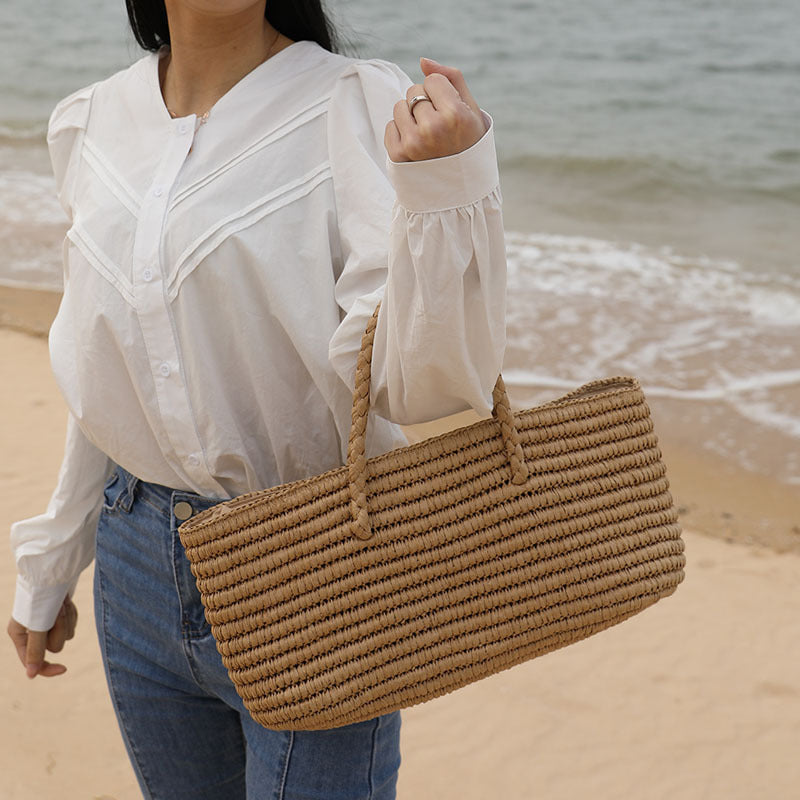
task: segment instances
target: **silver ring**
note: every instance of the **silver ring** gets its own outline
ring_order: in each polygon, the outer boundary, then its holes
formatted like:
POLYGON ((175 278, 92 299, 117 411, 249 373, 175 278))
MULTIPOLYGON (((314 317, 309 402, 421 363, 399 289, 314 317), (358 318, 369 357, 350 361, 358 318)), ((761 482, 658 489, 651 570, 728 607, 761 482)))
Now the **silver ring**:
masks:
POLYGON ((408 102, 409 112, 413 114, 413 110, 416 104, 422 101, 427 101, 432 102, 429 97, 425 94, 413 96, 408 102))

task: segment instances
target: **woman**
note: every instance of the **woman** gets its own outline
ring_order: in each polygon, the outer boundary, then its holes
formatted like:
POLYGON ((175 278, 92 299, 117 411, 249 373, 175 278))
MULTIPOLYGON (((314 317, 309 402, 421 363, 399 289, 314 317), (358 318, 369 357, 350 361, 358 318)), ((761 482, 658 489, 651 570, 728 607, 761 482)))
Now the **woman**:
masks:
POLYGON ((61 675, 67 667, 44 659, 74 635, 77 612, 71 599, 78 575, 96 553, 95 613, 108 684, 128 752, 146 798, 392 798, 399 766, 399 713, 325 732, 270 731, 256 724, 245 711, 220 661, 176 530, 182 520, 224 498, 315 474, 339 465, 345 457, 356 355, 367 320, 382 299, 373 356, 371 455, 406 443, 398 426, 472 408, 487 416, 504 349, 505 265, 499 190, 490 118, 479 109, 458 70, 422 59, 423 83, 414 84, 392 64, 336 56, 320 0, 127 0, 130 22, 139 43, 151 52, 132 67, 64 99, 51 116, 48 138, 60 199, 72 223, 65 244, 64 297, 50 335, 52 367, 70 410, 63 467, 46 513, 11 528, 19 575, 13 615, 7 628, 29 677, 61 675))

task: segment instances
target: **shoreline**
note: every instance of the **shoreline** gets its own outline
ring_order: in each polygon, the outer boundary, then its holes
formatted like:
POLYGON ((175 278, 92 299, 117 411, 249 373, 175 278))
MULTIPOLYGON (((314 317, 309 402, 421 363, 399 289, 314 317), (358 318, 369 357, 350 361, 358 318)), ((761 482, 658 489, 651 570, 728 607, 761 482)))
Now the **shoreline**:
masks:
MULTIPOLYGON (((757 548, 768 548, 777 553, 800 553, 800 493, 796 487, 774 476, 746 469, 728 459, 692 444, 702 440, 702 428, 694 421, 674 412, 670 405, 656 399, 649 400, 666 465, 671 488, 684 527, 714 538, 757 548)), ((45 290, 14 288, 0 285, 0 338, 17 333, 43 340, 43 357, 47 358, 46 336, 60 301, 61 293, 45 290)), ((476 421, 478 415, 468 411, 445 419, 404 428, 412 440, 476 421)))

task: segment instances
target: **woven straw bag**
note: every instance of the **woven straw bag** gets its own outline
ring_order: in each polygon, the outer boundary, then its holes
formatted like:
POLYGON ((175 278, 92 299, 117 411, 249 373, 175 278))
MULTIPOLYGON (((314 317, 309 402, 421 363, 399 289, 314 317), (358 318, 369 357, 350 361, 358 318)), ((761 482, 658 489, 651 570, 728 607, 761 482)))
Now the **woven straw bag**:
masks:
POLYGON ((364 334, 357 367, 347 465, 313 477, 227 500, 183 523, 179 529, 219 651, 235 687, 255 720, 272 729, 314 730, 342 726, 425 701, 608 628, 672 593, 683 578, 683 542, 646 401, 635 378, 617 377, 591 382, 558 400, 512 414, 501 376, 496 383, 493 418, 366 460, 365 455, 372 345, 378 309, 364 334))

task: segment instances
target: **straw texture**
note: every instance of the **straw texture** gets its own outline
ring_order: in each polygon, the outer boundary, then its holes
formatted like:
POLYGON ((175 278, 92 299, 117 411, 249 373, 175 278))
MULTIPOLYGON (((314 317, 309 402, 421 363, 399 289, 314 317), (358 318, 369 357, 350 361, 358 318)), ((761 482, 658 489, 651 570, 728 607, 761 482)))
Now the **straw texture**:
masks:
POLYGON ((223 662, 253 718, 269 728, 307 730, 336 727, 423 702, 614 625, 672 593, 683 579, 684 547, 649 410, 637 380, 623 376, 591 382, 561 399, 512 414, 501 376, 495 388, 493 418, 368 460, 364 457, 372 341, 378 308, 364 336, 357 371, 347 465, 321 475, 226 501, 185 522, 179 529, 223 662))

